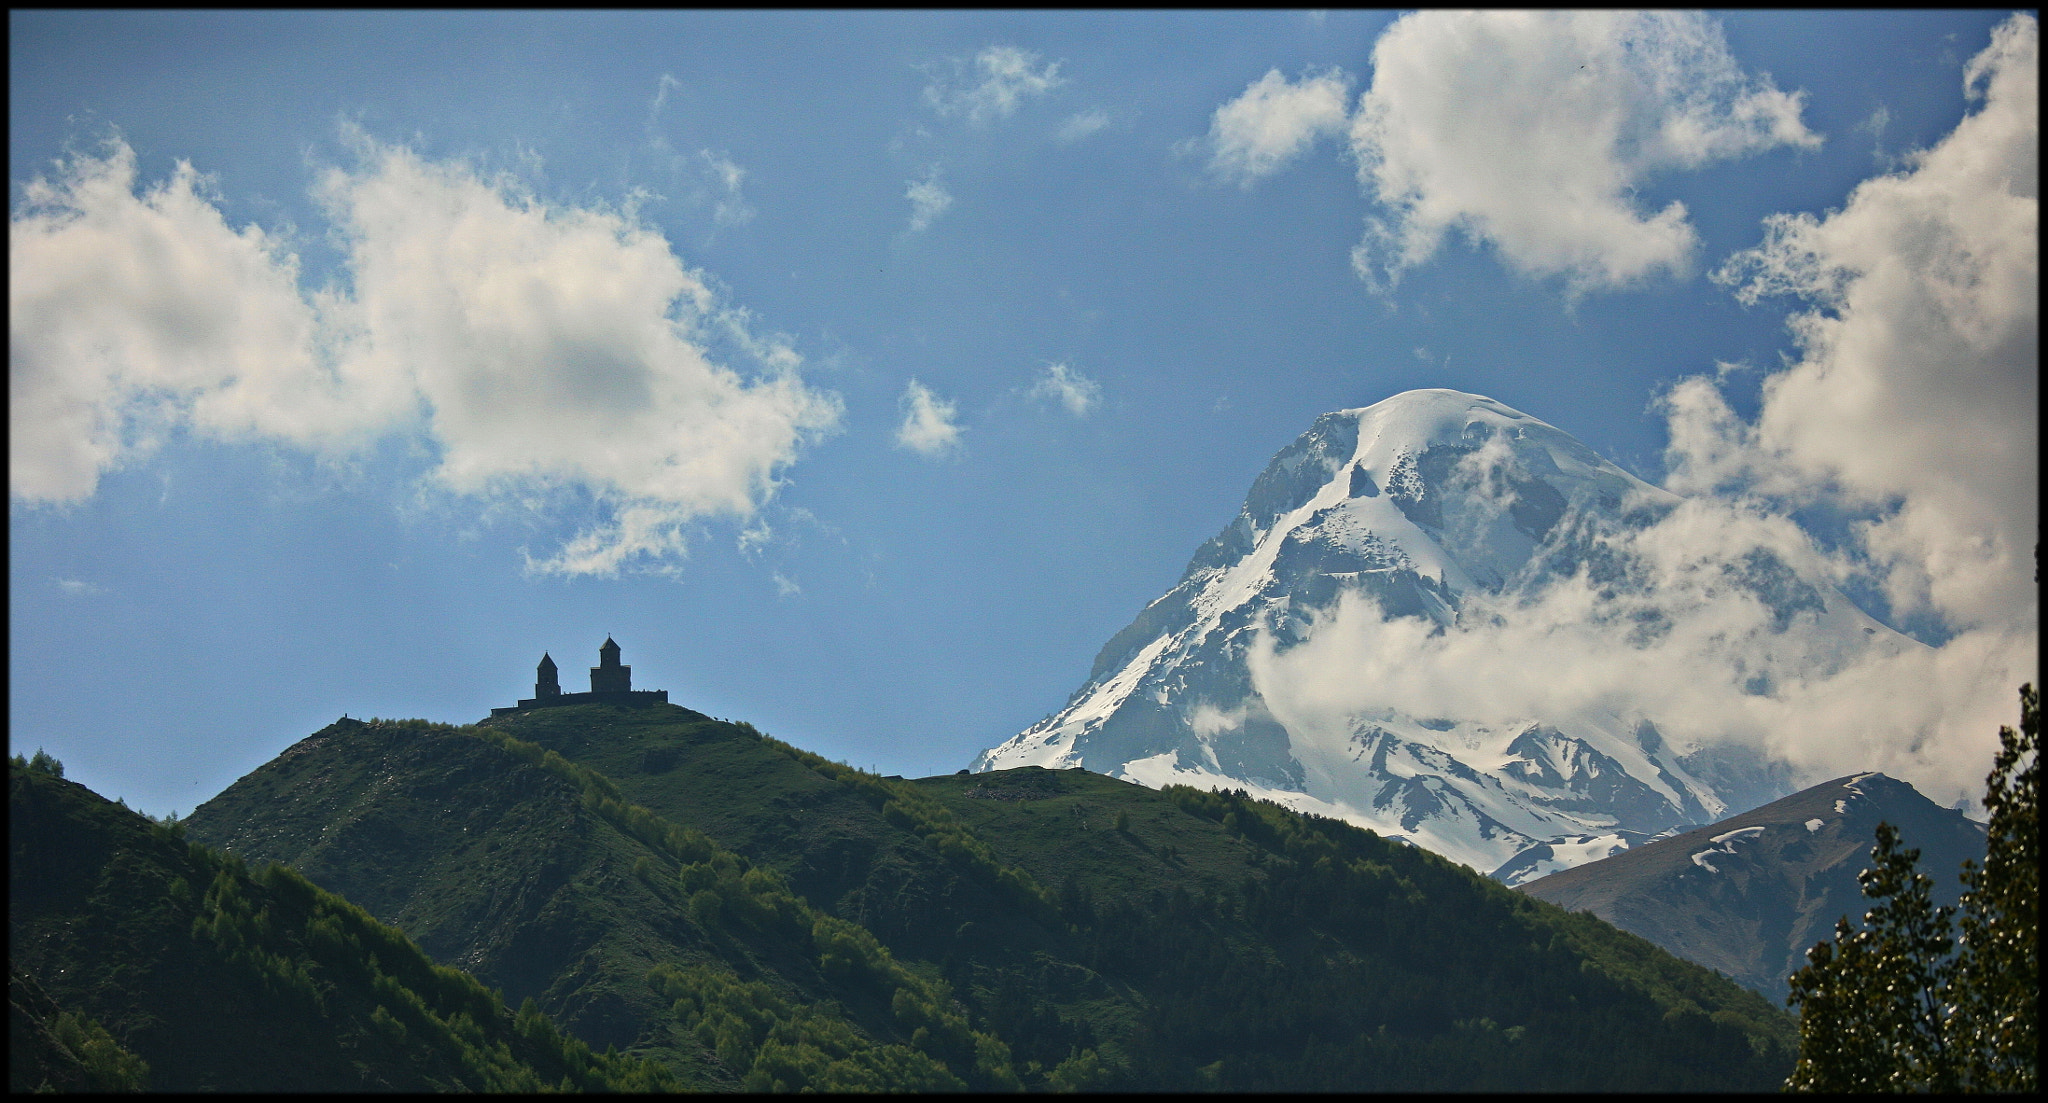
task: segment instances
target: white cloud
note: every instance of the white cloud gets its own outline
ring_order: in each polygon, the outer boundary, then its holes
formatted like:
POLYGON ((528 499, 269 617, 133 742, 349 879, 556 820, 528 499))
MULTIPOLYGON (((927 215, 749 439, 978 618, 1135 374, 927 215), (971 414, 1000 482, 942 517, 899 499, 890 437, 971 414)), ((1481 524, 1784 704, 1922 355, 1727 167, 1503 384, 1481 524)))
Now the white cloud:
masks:
POLYGON ((368 376, 316 340, 342 305, 333 295, 302 296, 298 286, 298 261, 284 242, 255 226, 232 229, 207 194, 207 181, 188 162, 179 162, 170 178, 137 195, 135 152, 116 138, 98 155, 80 154, 58 162, 54 177, 39 177, 24 186, 24 202, 10 216, 10 490, 30 503, 79 501, 93 495, 101 475, 149 452, 171 428, 185 423, 220 437, 255 432, 310 446, 335 446, 403 415, 410 406, 404 388, 368 376))
POLYGON ((573 573, 608 573, 635 556, 666 558, 682 549, 676 526, 700 515, 747 516, 774 491, 776 469, 792 460, 800 443, 837 421, 837 400, 807 389, 788 363, 751 382, 709 359, 703 342, 733 320, 699 274, 686 269, 658 233, 619 214, 591 208, 555 208, 455 165, 431 163, 402 148, 370 146, 363 171, 327 173, 320 194, 348 241, 356 308, 370 340, 362 350, 379 375, 410 377, 431 413, 431 431, 442 447, 439 478, 457 493, 484 494, 504 487, 580 485, 614 506, 614 517, 538 568, 573 573))
POLYGON ((2000 725, 2013 723, 2015 689, 2031 672, 2031 655, 2010 635, 1979 633, 1937 649, 1891 636, 1866 637, 1869 646, 1842 645, 1843 635, 1776 629, 1773 611, 1729 577, 1756 550, 1823 577, 1833 572, 1792 522, 1744 503, 1705 497, 1683 502, 1667 519, 1645 531, 1613 538, 1603 563, 1629 563, 1628 583, 1593 582, 1583 573, 1521 598, 1496 598, 1472 591, 1456 622, 1441 632, 1424 617, 1389 617, 1368 599, 1348 594, 1317 619, 1307 641, 1283 650, 1262 636, 1249 655, 1254 684, 1275 716, 1292 731, 1349 737, 1351 719, 1379 708, 1505 726, 1575 716, 1651 720, 1680 753, 1708 746, 1742 745, 1789 763, 1806 784, 1861 770, 1878 770, 1911 781, 1943 804, 1965 795, 1978 798, 2000 725))
POLYGON ((657 82, 657 90, 649 105, 649 121, 651 125, 665 108, 670 90, 683 88, 682 83, 670 74, 664 72, 657 82))
POLYGON ((1753 426, 1734 417, 1703 380, 1689 383, 1691 403, 1672 410, 1671 468, 1691 481, 1739 480, 1777 494, 1793 483, 1824 484, 1837 502, 1878 512, 1859 532, 1861 546, 1882 570, 1885 594, 1899 613, 1932 613, 1952 628, 2032 629, 2039 618, 2030 552, 2039 539, 2039 267, 2038 22, 2016 14, 1966 69, 1966 89, 1983 103, 1935 147, 1908 156, 1909 170, 1866 180, 1836 212, 1771 216, 1762 245, 1738 254, 1713 275, 1749 304, 1773 294, 1794 294, 1815 305, 1790 319, 1802 359, 1765 380, 1761 415, 1753 426))
POLYGON ((940 398, 916 379, 911 379, 899 401, 903 417, 895 435, 896 444, 928 457, 936 457, 958 450, 963 429, 956 421, 957 409, 954 403, 940 398))
POLYGON ((1350 597, 1324 613, 1307 642, 1284 650, 1267 641, 1253 655, 1254 684, 1291 731, 1333 730, 1370 707, 1481 720, 1550 718, 1576 713, 1651 718, 1675 745, 1743 744, 1789 761, 1807 783, 1866 769, 1908 779, 1939 802, 1979 797, 2000 725, 2013 723, 2017 685, 2039 678, 2039 606, 2029 549, 2038 539, 2038 23, 2024 14, 2006 22, 1965 73, 1982 105, 1933 148, 1910 157, 1911 170, 1865 181, 1838 212, 1770 219, 1763 244, 1736 257, 1716 275, 1746 301, 1788 292, 1814 305, 1793 319, 1801 359, 1765 379, 1759 417, 1745 421, 1720 389, 1734 365, 1674 384, 1658 401, 1670 425, 1667 486, 1693 496, 1649 529, 1607 541, 1623 577, 1598 587, 1582 575, 1512 600, 1474 596, 1446 631, 1350 597), (1938 618, 1931 646, 1874 632, 1861 649, 1790 631, 1729 574, 1759 549, 1812 579, 1880 584, 1894 611, 1938 618), (1820 506, 1869 517, 1837 551, 1819 551, 1791 517, 1798 506, 1820 506))
POLYGON ((714 224, 720 227, 741 225, 752 220, 756 212, 746 201, 741 187, 747 173, 725 150, 700 149, 693 160, 676 150, 659 128, 660 117, 666 106, 672 90, 680 90, 685 86, 669 74, 664 73, 658 80, 656 92, 649 104, 645 126, 647 147, 676 178, 693 192, 693 202, 711 205, 714 224))
POLYGON ((1047 398, 1058 402, 1076 417, 1086 416, 1099 402, 1101 391, 1100 384, 1076 371, 1064 363, 1047 364, 1044 372, 1033 384, 1030 393, 1033 397, 1047 398))
POLYGON ((65 161, 53 181, 35 180, 10 225, 12 493, 30 502, 76 501, 91 494, 101 473, 146 450, 149 436, 185 424, 223 439, 271 438, 336 452, 400 430, 422 432, 438 454, 435 484, 462 497, 524 500, 579 489, 597 502, 601 519, 534 570, 607 575, 632 562, 668 563, 686 550, 680 526, 700 516, 749 517, 769 496, 801 445, 837 424, 839 400, 806 387, 786 341, 753 337, 745 311, 722 306, 702 275, 685 268, 660 234, 620 211, 550 204, 456 162, 436 162, 351 132, 357 166, 324 172, 315 191, 344 246, 349 286, 302 294, 296 257, 255 226, 231 231, 186 164, 170 180, 137 196, 133 152, 117 141, 105 157, 65 161), (765 371, 751 380, 709 359, 713 340, 757 355, 765 371))
POLYGON ((1110 122, 1110 116, 1102 109, 1092 109, 1077 113, 1067 119, 1056 132, 1056 139, 1067 144, 1090 136, 1106 128, 1110 122))
POLYGON ((1872 138, 1872 159, 1884 167, 1892 167, 1895 163, 1895 159, 1888 156, 1884 149, 1884 135, 1890 123, 1890 113, 1888 107, 1880 103, 1867 118, 1854 128, 1858 131, 1868 133, 1872 138))
POLYGON ((56 578, 52 580, 59 592, 69 597, 98 596, 106 593, 105 588, 92 583, 80 580, 56 578))
POLYGON ((647 115, 643 125, 648 149, 660 159, 661 163, 679 177, 686 171, 687 161, 671 144, 659 126, 661 116, 666 106, 671 90, 679 90, 684 86, 671 75, 665 73, 658 79, 656 92, 649 103, 647 115))
POLYGON ((938 216, 952 205, 953 197, 938 180, 937 172, 935 168, 923 181, 912 181, 904 196, 913 204, 909 227, 912 232, 919 232, 927 229, 938 216))
POLYGON ((1374 44, 1374 77, 1352 121, 1351 142, 1363 186, 1389 213, 1372 223, 1352 259, 1360 275, 1379 288, 1391 287, 1405 269, 1428 260, 1451 228, 1494 246, 1511 268, 1534 277, 1563 277, 1574 293, 1633 284, 1660 272, 1682 272, 1691 262, 1697 239, 1680 202, 1649 214, 1637 208, 1634 190, 1656 175, 1784 145, 1811 147, 1820 141, 1800 121, 1803 94, 1779 92, 1766 77, 1745 76, 1730 54, 1718 25, 1697 12, 1426 11, 1403 16, 1374 44))
POLYGON ((1012 46, 994 45, 983 49, 970 61, 960 58, 948 59, 949 75, 934 80, 922 91, 926 102, 942 115, 962 115, 976 124, 1011 115, 1026 97, 1042 95, 1065 82, 1058 74, 1058 61, 1039 66, 1039 55, 1012 46))
POLYGON ((704 173, 710 185, 713 196, 714 222, 721 226, 741 225, 751 220, 756 212, 744 199, 741 188, 746 172, 724 152, 705 149, 699 151, 699 157, 704 165, 704 173))
POLYGON ((743 528, 738 534, 736 540, 736 549, 744 555, 753 555, 761 548, 769 544, 775 538, 775 532, 764 517, 757 515, 753 523, 743 528))
POLYGON ((1321 135, 1342 135, 1348 122, 1349 76, 1338 69, 1291 84, 1276 68, 1251 85, 1237 98, 1218 108, 1212 119, 1208 143, 1211 150, 1209 169, 1218 176, 1249 188, 1257 179, 1275 172, 1304 151, 1321 135))

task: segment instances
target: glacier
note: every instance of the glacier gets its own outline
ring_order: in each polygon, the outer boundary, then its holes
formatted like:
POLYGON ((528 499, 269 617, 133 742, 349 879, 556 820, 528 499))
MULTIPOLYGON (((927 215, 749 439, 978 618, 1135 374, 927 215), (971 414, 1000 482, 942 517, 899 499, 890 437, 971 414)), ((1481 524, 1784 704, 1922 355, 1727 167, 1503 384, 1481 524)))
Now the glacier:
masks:
MULTIPOLYGON (((1582 622, 1617 649, 1654 647, 1700 594, 1738 594, 1761 620, 1749 629, 1761 659, 1732 658, 1746 693, 1771 693, 1779 682, 1838 669, 1869 650, 1921 646, 1869 617, 1814 571, 1760 546, 1688 575, 1694 595, 1678 594, 1628 540, 1667 519, 1685 500, 1631 475, 1561 430, 1485 396, 1430 388, 1322 416, 1257 477, 1238 516, 1196 552, 1180 581, 1103 646, 1085 683, 1053 714, 975 758, 972 770, 1081 767, 1147 785, 1241 789, 1300 811, 1338 818, 1433 851, 1514 884, 1767 803, 1794 790, 1791 768, 1744 744, 1673 740, 1624 696, 1515 715, 1480 707, 1481 685, 1461 704, 1457 669, 1431 672, 1452 689, 1444 705, 1423 711, 1375 699, 1371 685, 1345 685, 1347 669, 1277 696, 1272 669, 1327 630, 1338 611, 1368 609, 1383 640, 1415 639, 1420 664, 1429 639, 1518 616, 1518 608, 1569 583, 1585 596, 1582 622), (1295 697, 1339 700, 1312 716, 1295 697)), ((1711 646, 1725 648, 1728 630, 1716 625, 1711 646)))

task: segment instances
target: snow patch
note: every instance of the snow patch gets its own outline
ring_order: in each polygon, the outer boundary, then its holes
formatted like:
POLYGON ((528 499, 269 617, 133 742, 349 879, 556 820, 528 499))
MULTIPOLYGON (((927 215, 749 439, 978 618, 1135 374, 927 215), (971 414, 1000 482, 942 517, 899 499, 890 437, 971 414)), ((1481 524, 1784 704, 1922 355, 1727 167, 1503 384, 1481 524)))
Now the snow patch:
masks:
POLYGON ((1546 856, 1537 858, 1528 866, 1506 881, 1510 886, 1529 882, 1551 874, 1604 859, 1627 850, 1629 845, 1625 837, 1619 834, 1569 837, 1553 840, 1543 846, 1546 856))
POLYGON ((1711 872, 1718 873, 1719 869, 1708 860, 1713 856, 1735 856, 1734 843, 1760 835, 1767 829, 1759 826, 1735 830, 1712 837, 1710 841, 1717 845, 1691 855, 1691 860, 1694 864, 1711 872))
POLYGON ((1809 832, 1817 832, 1823 825, 1823 820, 1819 818, 1813 818, 1807 820, 1804 825, 1809 832))

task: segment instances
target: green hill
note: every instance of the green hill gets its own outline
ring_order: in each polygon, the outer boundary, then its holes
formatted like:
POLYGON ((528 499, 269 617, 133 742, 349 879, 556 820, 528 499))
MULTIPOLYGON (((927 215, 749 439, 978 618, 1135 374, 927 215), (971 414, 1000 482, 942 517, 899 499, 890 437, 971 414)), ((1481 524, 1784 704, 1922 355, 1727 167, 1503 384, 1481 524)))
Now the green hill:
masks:
MULTIPOLYGON (((188 830, 240 856, 285 862, 410 933, 436 959, 459 963, 515 1002, 533 998, 540 1010, 595 1046, 615 1046, 664 1060, 687 1081, 746 1088, 1003 1088, 1017 1084, 1008 1055, 996 1040, 970 1030, 937 976, 895 962, 865 929, 812 909, 789 891, 780 876, 714 844, 695 828, 661 819, 628 802, 610 779, 536 744, 508 737, 497 727, 342 721, 301 742, 193 813, 188 830)), ((605 705, 554 710, 603 717, 616 712, 605 705)))
POLYGON ((1775 1087, 1792 1065, 1793 1022, 1761 998, 1588 916, 1565 913, 1419 850, 1237 795, 1151 790, 1075 770, 881 779, 674 705, 637 709, 590 705, 527 711, 469 726, 343 721, 305 739, 192 814, 189 831, 243 859, 282 861, 410 934, 430 954, 543 1011, 583 1040, 660 1058, 685 1082, 774 1087, 1498 1090, 1751 1090, 1775 1087))
POLYGON ((224 856, 60 777, 15 759, 9 771, 10 1089, 267 1091, 649 1089, 677 1086, 676 1077, 662 1064, 595 1054, 530 1009, 515 1017, 496 995, 459 970, 436 964, 399 932, 282 866, 252 870, 239 858, 224 856))

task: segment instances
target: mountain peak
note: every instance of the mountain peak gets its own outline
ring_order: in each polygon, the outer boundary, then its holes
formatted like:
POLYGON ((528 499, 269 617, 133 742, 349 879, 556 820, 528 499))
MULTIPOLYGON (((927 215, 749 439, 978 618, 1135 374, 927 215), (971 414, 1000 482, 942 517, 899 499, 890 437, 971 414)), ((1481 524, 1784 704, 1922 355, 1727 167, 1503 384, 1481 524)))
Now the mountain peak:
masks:
MULTIPOLYGON (((1580 840, 1564 850, 1584 862, 1658 834, 1772 800, 1791 789, 1783 764, 1749 762, 1738 748, 1672 745, 1649 716, 1605 705, 1512 715, 1409 713, 1357 686, 1330 687, 1331 670, 1277 690, 1269 674, 1281 657, 1327 630, 1340 610, 1354 610, 1353 632, 1421 633, 1428 638, 1517 615, 1522 603, 1561 583, 1596 579, 1586 632, 1612 631, 1616 649, 1638 647, 1682 614, 1683 595, 1662 594, 1628 542, 1674 510, 1681 499, 1631 475, 1558 428, 1486 396, 1434 387, 1323 415, 1275 457, 1251 486, 1239 515, 1194 554, 1181 580, 1102 647, 1087 681, 1062 709, 975 760, 974 769, 1081 766, 1147 784, 1243 789, 1289 806, 1395 834, 1486 872, 1543 842, 1580 840)), ((1813 654, 1865 646, 1869 621, 1823 579, 1805 579, 1763 548, 1725 572, 1728 582, 1770 608, 1764 632, 1810 634, 1813 654)), ((1454 684, 1462 671, 1445 668, 1434 676, 1454 684)))
POLYGON ((1532 421, 1538 420, 1488 396, 1445 388, 1420 388, 1398 393, 1368 406, 1333 412, 1338 415, 1354 415, 1360 418, 1381 417, 1412 424, 1455 425, 1460 427, 1453 435, 1473 420, 1532 421))

